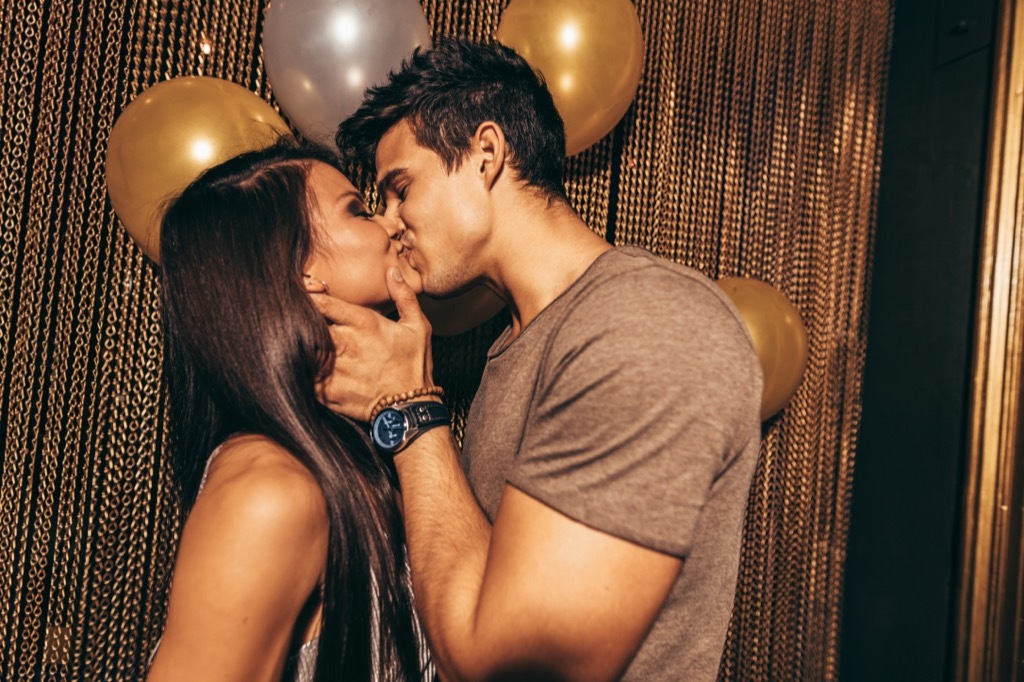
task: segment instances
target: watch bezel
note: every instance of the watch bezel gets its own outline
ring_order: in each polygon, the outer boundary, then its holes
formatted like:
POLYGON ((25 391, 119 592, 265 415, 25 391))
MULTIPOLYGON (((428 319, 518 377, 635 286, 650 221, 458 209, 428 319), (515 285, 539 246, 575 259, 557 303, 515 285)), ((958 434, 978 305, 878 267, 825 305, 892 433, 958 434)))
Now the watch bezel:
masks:
POLYGON ((381 411, 375 418, 371 427, 371 437, 376 447, 386 453, 392 453, 397 451, 408 439, 410 427, 410 419, 408 414, 399 408, 389 407, 381 411), (394 413, 400 416, 402 420, 402 433, 399 439, 392 445, 388 445, 383 442, 379 434, 379 428, 388 413, 394 413))
POLYGON ((433 428, 451 423, 451 414, 447 407, 439 401, 419 401, 391 406, 384 409, 373 419, 370 429, 370 437, 376 449, 381 453, 393 456, 399 453, 421 434, 433 428), (395 412, 402 416, 402 431, 401 438, 393 445, 386 445, 379 436, 379 430, 388 412, 395 412))

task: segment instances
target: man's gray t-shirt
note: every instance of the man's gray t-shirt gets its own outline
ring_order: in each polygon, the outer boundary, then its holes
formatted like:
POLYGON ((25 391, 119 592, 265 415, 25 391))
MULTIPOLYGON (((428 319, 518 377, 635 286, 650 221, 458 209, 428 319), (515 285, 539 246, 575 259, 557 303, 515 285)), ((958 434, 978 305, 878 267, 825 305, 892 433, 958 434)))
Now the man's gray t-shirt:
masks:
POLYGON ((646 639, 623 676, 625 680, 712 680, 716 677, 733 604, 745 507, 760 442, 761 370, 744 323, 718 287, 697 272, 630 246, 604 252, 578 281, 540 313, 510 344, 508 329, 494 344, 468 417, 463 450, 463 465, 478 501, 493 522, 504 486, 509 484, 569 517, 598 530, 683 559, 682 571, 646 639))

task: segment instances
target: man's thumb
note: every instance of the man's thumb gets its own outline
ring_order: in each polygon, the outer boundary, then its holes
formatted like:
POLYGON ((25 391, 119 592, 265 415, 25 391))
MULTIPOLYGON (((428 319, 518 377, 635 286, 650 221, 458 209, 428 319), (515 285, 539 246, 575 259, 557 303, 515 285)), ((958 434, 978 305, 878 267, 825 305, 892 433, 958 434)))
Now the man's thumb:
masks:
POLYGON ((390 295, 395 304, 400 320, 407 322, 417 319, 425 319, 414 292, 405 281, 400 270, 395 267, 388 269, 387 278, 387 287, 390 295))

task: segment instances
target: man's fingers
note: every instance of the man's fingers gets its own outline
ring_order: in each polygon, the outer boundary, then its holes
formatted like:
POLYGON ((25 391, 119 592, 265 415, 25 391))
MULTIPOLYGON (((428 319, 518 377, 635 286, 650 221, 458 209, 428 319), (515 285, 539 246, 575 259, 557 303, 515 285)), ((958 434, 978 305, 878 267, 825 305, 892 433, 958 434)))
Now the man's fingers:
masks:
POLYGON ((350 335, 358 335, 360 332, 350 326, 344 325, 331 325, 328 329, 334 348, 336 358, 345 355, 348 351, 350 340, 350 335))
POLYGON ((387 287, 390 295, 396 306, 400 321, 406 323, 414 323, 429 326, 420 306, 415 293, 404 280, 399 269, 393 267, 388 270, 387 277, 387 287))
POLYGON ((351 304, 324 293, 314 293, 309 296, 314 304, 323 316, 334 324, 358 326, 366 322, 369 316, 374 314, 370 311, 358 305, 351 304))

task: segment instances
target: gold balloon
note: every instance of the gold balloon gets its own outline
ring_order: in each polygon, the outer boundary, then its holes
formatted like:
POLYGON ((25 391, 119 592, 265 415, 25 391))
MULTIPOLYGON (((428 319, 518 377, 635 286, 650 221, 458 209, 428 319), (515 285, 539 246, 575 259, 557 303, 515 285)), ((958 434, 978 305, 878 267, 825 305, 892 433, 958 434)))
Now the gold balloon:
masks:
POLYGON ((159 263, 159 225, 165 203, 181 191, 204 170, 243 152, 267 146, 289 131, 287 124, 266 102, 240 85, 212 77, 181 77, 162 82, 144 91, 122 112, 111 131, 106 160, 106 181, 112 206, 125 228, 148 256, 159 263))
POLYGON ((721 279, 717 282, 738 309, 750 332, 762 367, 764 379, 764 390, 761 409, 761 419, 765 420, 783 408, 799 385, 808 362, 807 335, 799 313, 783 294, 767 283, 749 278, 732 277, 721 279))
POLYGON ((514 49, 533 67, 543 74, 565 126, 567 138, 567 155, 571 156, 590 146, 611 131, 628 109, 636 93, 643 65, 644 39, 633 3, 628 0, 512 0, 502 15, 496 35, 499 42, 514 49))

